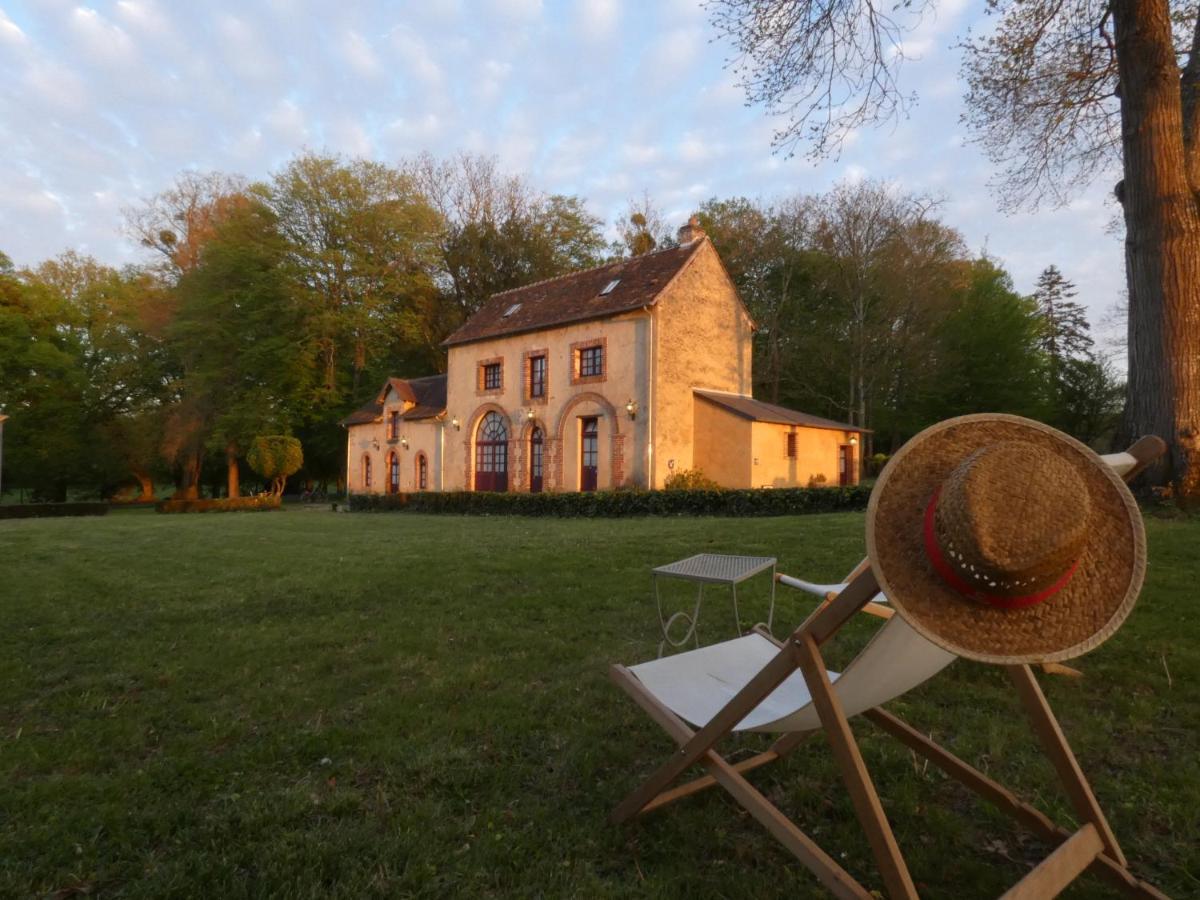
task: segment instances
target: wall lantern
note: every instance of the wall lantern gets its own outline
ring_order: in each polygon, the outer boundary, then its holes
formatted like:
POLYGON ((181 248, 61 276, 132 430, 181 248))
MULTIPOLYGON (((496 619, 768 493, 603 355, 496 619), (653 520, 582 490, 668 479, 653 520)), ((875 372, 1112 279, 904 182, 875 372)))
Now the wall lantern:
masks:
POLYGON ((461 425, 459 420, 457 417, 453 417, 451 421, 451 425, 457 430, 461 430, 461 425))
POLYGON ((533 408, 528 408, 526 416, 527 420, 531 422, 535 420, 536 416, 535 412, 533 408))
POLYGON ((631 420, 637 419, 636 418, 639 407, 637 402, 632 399, 628 399, 625 405, 625 408, 631 420))
POLYGON ((377 451, 381 448, 377 438, 373 438, 371 442, 372 448, 377 451))
POLYGON ((854 446, 858 444, 858 439, 857 435, 852 435, 849 440, 849 445, 854 446))
POLYGON ((402 437, 400 440, 400 443, 403 448, 407 450, 409 446, 409 443, 406 437, 402 437))

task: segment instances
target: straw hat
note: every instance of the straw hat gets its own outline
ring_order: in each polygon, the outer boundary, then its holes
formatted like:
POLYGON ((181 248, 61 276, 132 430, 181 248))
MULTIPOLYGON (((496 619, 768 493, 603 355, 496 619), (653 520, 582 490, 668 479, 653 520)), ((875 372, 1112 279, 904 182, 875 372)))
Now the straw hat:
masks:
POLYGON ((1142 584, 1146 561, 1145 536, 1138 507, 1123 481, 1089 448, 1047 425, 1011 415, 985 414, 950 419, 922 431, 896 453, 885 468, 870 498, 867 521, 867 552, 882 590, 908 623, 931 641, 956 654, 986 662, 1008 664, 1065 660, 1090 651, 1112 635, 1132 609, 1142 584))

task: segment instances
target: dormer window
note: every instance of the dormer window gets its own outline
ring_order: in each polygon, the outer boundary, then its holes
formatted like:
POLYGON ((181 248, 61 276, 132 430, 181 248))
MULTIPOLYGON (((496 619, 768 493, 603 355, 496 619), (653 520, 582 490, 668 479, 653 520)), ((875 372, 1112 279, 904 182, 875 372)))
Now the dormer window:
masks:
POLYGON ((620 282, 620 278, 614 279, 607 283, 600 292, 600 296, 608 295, 617 287, 620 282))
POLYGON ((521 307, 522 303, 518 302, 509 306, 502 315, 502 318, 508 318, 517 312, 521 307))

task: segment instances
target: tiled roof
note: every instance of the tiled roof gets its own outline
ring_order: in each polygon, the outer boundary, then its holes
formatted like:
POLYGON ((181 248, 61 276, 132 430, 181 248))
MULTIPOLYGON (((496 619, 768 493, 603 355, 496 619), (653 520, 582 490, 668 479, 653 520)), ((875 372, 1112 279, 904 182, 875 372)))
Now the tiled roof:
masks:
POLYGON ((403 400, 417 404, 401 417, 410 421, 437 417, 445 412, 446 398, 446 374, 439 374, 412 379, 389 378, 374 399, 341 420, 339 424, 346 426, 369 424, 381 420, 383 404, 389 390, 394 390, 403 400))
POLYGON ((687 244, 535 283, 493 295, 472 317, 442 343, 446 347, 509 334, 538 330, 584 320, 606 317, 638 309, 653 304, 663 289, 688 262, 704 241, 698 240, 687 244))
POLYGON ((356 425, 368 424, 372 422, 378 421, 382 413, 382 404, 373 400, 359 408, 338 422, 345 427, 356 425))
POLYGON ((744 418, 755 421, 848 431, 862 433, 869 430, 760 401, 744 395, 698 389, 694 389, 695 394, 744 418))
MULTIPOLYGON (((417 405, 406 413, 404 418, 408 419, 427 418, 445 412, 447 388, 447 374, 442 374, 404 380, 413 395, 413 400, 417 405)), ((401 379, 390 379, 390 381, 398 381, 401 379)))

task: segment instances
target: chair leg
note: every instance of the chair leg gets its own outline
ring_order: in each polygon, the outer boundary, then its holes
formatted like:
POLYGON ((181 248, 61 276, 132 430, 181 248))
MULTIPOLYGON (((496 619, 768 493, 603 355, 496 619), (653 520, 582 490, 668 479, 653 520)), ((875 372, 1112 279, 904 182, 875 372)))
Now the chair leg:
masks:
MULTIPOLYGON (((769 831, 837 897, 847 900, 871 900, 872 895, 756 789, 731 765, 710 748, 698 760, 708 769, 713 779, 724 787, 737 802, 769 831)), ((610 671, 613 678, 681 747, 689 743, 696 734, 677 716, 654 697, 624 666, 614 666, 610 671)))
MULTIPOLYGON (((1005 787, 956 756, 901 719, 881 708, 877 707, 862 714, 883 730, 938 767, 946 774, 977 794, 1049 843, 1060 843, 1071 837, 1070 832, 1057 826, 1041 811, 1019 799, 1005 787)), ((1169 900, 1157 888, 1136 878, 1124 864, 1119 863, 1105 853, 1100 853, 1091 864, 1094 870, 1130 896, 1150 900, 1169 900)))
POLYGON ((866 834, 889 895, 894 898, 918 898, 916 888, 882 807, 837 695, 833 690, 818 646, 808 633, 798 635, 795 645, 798 661, 861 824, 866 834))
POLYGON ((1104 814, 1065 737, 1029 665, 1006 666, 1044 750, 1054 766, 1077 814, 1081 819, 1094 825, 1108 855, 1124 867, 1128 863, 1104 814))

